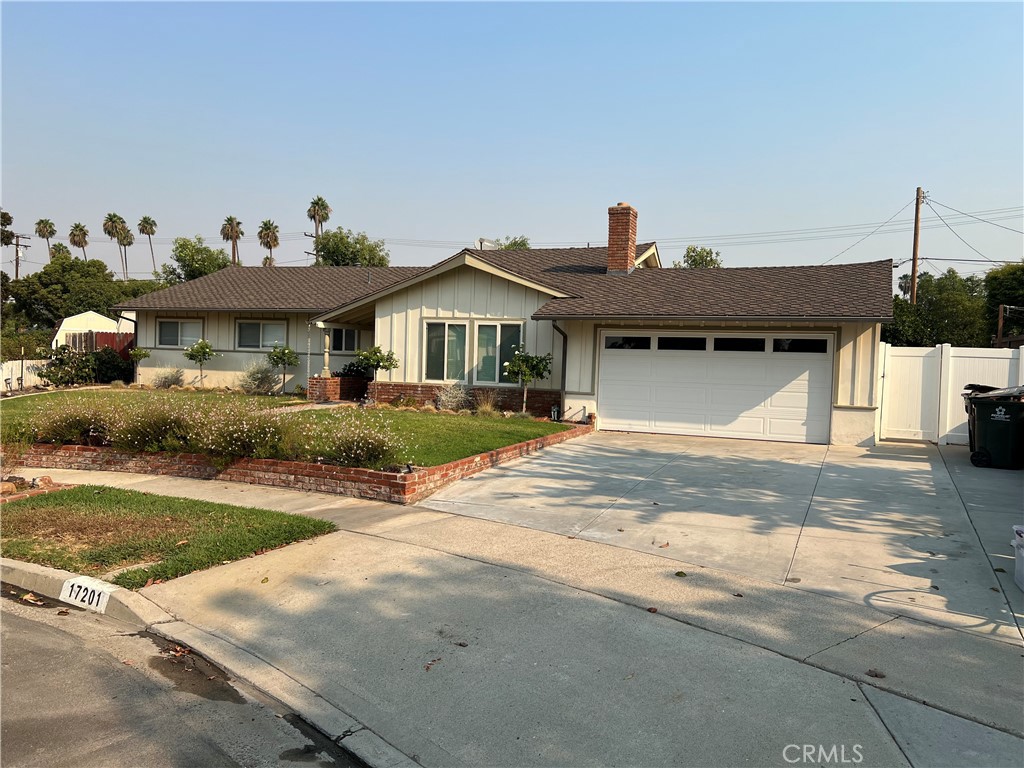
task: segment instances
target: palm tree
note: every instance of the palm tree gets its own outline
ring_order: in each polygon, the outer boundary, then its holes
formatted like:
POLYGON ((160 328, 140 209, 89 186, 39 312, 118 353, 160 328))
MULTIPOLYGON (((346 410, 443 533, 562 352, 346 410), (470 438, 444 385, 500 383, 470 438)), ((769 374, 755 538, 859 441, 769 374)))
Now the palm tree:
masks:
POLYGON ((143 216, 138 223, 138 232, 142 235, 147 236, 149 243, 154 274, 157 270, 155 259, 155 254, 153 250, 152 236, 156 234, 157 228, 157 222, 152 218, 148 216, 143 216))
POLYGON ((264 220, 261 224, 258 233, 258 238, 261 246, 268 249, 269 253, 268 258, 264 259, 264 266, 273 266, 273 249, 279 246, 279 227, 271 220, 264 220))
POLYGON ((121 233, 127 229, 127 224, 123 217, 116 213, 110 211, 103 220, 102 230, 110 239, 118 242, 119 255, 121 259, 123 273, 127 273, 126 252, 122 252, 121 233))
MULTIPOLYGON (((35 225, 35 232, 36 236, 45 240, 47 244, 47 251, 50 255, 51 248, 50 243, 50 239, 56 235, 56 228, 52 221, 48 219, 39 219, 35 225)), ((49 257, 52 259, 52 255, 49 257)))
POLYGON ((53 245, 50 254, 50 261, 56 256, 62 256, 70 258, 72 257, 70 249, 62 243, 58 242, 53 245))
POLYGON ((905 299, 909 297, 911 289, 911 274, 902 274, 898 280, 898 289, 905 299))
POLYGON ((128 273, 127 248, 134 244, 135 239, 131 229, 126 226, 118 232, 117 239, 118 244, 123 250, 124 255, 123 262, 123 275, 126 282, 128 278, 128 273))
POLYGON ((83 253, 83 260, 87 259, 86 248, 88 244, 88 237, 89 233, 87 228, 82 223, 76 223, 72 225, 69 234, 69 242, 72 247, 81 248, 83 253))
POLYGON ((242 222, 232 215, 225 218, 225 219, 220 231, 221 236, 225 242, 231 241, 232 247, 232 264, 237 266, 240 262, 238 248, 238 240, 245 235, 242 229, 242 222))
POLYGON ((316 196, 311 202, 307 214, 308 218, 314 223, 314 235, 318 236, 322 234, 323 224, 329 220, 332 210, 326 200, 321 196, 316 196))

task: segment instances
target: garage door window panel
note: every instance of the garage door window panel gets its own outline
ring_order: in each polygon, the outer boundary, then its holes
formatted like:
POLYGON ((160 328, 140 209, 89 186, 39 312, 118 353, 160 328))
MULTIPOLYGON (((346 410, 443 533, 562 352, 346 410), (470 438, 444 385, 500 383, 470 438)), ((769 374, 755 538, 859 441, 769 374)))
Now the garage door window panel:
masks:
POLYGON ((608 350, 651 350, 651 336, 606 336, 605 341, 604 348, 608 350))
POLYGON ((659 337, 657 341, 657 347, 659 351, 706 351, 707 347, 707 337, 688 337, 666 336, 664 337, 659 337))
POLYGON ((762 337, 715 337, 714 342, 714 350, 717 352, 764 352, 766 349, 766 340, 762 337))
POLYGON ((776 338, 773 341, 773 352, 790 353, 821 354, 827 354, 828 350, 828 339, 798 338, 792 339, 776 338))

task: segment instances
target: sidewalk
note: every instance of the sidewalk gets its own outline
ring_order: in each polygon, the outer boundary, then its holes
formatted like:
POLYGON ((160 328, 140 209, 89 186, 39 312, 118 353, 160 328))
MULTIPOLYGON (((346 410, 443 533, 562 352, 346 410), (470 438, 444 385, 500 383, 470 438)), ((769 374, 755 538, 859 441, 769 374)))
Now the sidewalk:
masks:
POLYGON ((844 746, 848 761, 856 744, 865 765, 1022 765, 1022 734, 1021 646, 882 613, 869 607, 705 568, 691 567, 661 557, 486 521, 347 498, 176 478, 51 470, 55 481, 91 483, 310 514, 335 521, 342 532, 148 588, 142 593, 178 618, 255 655, 349 714, 424 765, 787 765, 788 745, 844 746))

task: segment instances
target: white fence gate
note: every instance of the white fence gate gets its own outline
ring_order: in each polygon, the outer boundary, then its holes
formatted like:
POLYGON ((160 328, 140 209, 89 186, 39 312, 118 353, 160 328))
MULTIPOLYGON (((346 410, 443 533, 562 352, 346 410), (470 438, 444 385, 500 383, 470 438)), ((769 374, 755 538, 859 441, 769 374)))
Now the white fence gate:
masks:
POLYGON ((957 348, 942 344, 932 348, 895 347, 882 343, 881 364, 879 435, 881 439, 925 440, 942 444, 968 444, 968 427, 961 393, 966 384, 972 383, 1003 387, 1024 385, 1024 370, 1020 349, 957 348))

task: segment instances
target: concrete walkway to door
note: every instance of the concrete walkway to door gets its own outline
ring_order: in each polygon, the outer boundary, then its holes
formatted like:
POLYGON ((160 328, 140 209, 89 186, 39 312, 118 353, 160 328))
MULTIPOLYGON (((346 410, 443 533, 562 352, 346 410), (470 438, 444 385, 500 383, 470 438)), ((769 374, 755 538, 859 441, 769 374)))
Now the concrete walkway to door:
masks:
POLYGON ((597 432, 589 437, 547 449, 542 454, 462 480, 421 503, 421 507, 562 534, 730 572, 873 607, 894 616, 906 616, 1015 643, 1021 642, 1022 595, 1012 581, 1011 524, 1023 522, 1024 473, 977 469, 968 464, 966 448, 890 442, 871 449, 736 440, 597 432))

